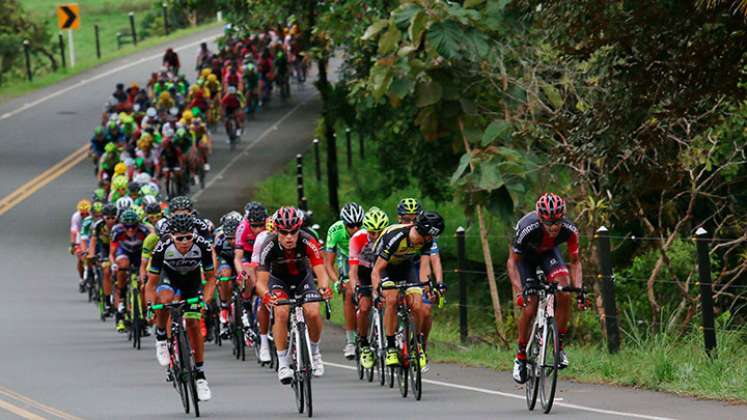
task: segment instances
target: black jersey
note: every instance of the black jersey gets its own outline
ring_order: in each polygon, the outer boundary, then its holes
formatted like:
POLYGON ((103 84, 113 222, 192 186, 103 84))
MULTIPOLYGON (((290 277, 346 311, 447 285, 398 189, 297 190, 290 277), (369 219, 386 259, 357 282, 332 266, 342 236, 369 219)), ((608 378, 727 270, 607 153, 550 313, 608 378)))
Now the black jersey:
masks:
POLYGON ((560 221, 561 228, 559 233, 555 238, 551 238, 546 232, 538 215, 534 212, 530 212, 521 218, 517 223, 515 227, 515 233, 512 245, 512 250, 518 254, 542 254, 551 250, 563 243, 568 243, 568 251, 571 256, 578 256, 579 242, 579 231, 575 224, 569 220, 565 218, 560 221))

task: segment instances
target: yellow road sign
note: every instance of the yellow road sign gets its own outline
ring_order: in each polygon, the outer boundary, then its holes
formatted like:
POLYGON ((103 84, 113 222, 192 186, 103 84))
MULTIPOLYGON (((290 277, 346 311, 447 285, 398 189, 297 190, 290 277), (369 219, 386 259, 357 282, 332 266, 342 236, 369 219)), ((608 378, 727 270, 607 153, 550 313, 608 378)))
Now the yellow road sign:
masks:
POLYGON ((79 6, 76 2, 71 4, 66 4, 58 6, 57 9, 58 25, 59 29, 79 29, 80 21, 80 15, 79 6))

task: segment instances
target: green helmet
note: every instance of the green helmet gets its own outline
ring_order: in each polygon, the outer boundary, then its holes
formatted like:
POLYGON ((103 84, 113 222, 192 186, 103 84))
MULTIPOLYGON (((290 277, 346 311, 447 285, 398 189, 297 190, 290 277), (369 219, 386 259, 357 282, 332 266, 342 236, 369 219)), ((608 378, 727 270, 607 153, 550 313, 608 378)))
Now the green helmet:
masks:
POLYGON ((363 222, 363 226, 367 231, 372 232, 377 232, 382 230, 389 225, 389 220, 387 214, 377 207, 371 207, 365 214, 363 222))
POLYGON ((96 201, 106 201, 107 196, 106 193, 105 189, 101 188, 98 188, 94 191, 93 196, 93 200, 96 201))
POLYGON ((142 221, 144 219, 145 215, 145 211, 140 206, 134 205, 133 204, 132 210, 136 213, 138 222, 142 221))
POLYGON ((127 176, 119 175, 112 178, 112 186, 115 190, 126 189, 128 186, 128 180, 127 176))
POLYGON ((103 127, 101 126, 97 126, 94 131, 94 134, 97 135, 102 134, 103 132, 103 127))
POLYGON ((155 197, 158 193, 151 185, 147 184, 143 185, 140 189, 140 195, 144 197, 147 196, 151 196, 155 197))
POLYGON ((422 207, 418 200, 414 198, 403 198, 399 203, 397 207, 397 215, 416 215, 422 212, 422 207))
POLYGON ((116 144, 110 142, 106 144, 104 150, 108 153, 112 153, 116 152, 117 148, 116 144))
POLYGON ((129 208, 124 210, 119 217, 120 222, 125 225, 134 225, 139 223, 139 218, 137 213, 133 208, 129 208))
POLYGON ((99 201, 95 201, 92 207, 94 215, 95 214, 101 214, 103 210, 104 204, 103 202, 99 201))

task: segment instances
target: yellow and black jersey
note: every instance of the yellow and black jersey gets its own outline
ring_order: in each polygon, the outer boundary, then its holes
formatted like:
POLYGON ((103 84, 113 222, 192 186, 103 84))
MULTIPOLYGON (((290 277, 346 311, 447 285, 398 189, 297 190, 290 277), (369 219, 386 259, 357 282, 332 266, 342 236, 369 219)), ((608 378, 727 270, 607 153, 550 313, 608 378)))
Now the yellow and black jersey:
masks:
POLYGON ((414 262, 423 255, 430 255, 432 245, 432 241, 425 242, 421 244, 412 244, 409 239, 409 234, 412 224, 395 224, 385 229, 377 240, 374 246, 375 254, 385 260, 391 265, 397 265, 408 262, 414 262))

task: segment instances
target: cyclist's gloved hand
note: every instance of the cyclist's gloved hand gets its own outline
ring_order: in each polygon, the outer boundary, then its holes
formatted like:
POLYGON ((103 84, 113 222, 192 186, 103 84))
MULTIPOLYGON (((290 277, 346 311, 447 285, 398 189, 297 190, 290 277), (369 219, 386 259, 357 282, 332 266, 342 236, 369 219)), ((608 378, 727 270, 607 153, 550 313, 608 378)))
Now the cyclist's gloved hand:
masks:
POLYGON ((438 293, 441 295, 445 295, 447 292, 447 286, 445 283, 441 282, 442 283, 437 283, 437 285, 438 293))
POLYGON ((324 300, 328 300, 332 298, 333 297, 333 293, 331 289, 324 287, 326 288, 321 288, 320 287, 319 292, 324 300))
POLYGON ((518 293, 516 296, 516 303, 518 307, 522 308, 526 306, 526 296, 525 298, 523 291, 522 293, 518 293))

